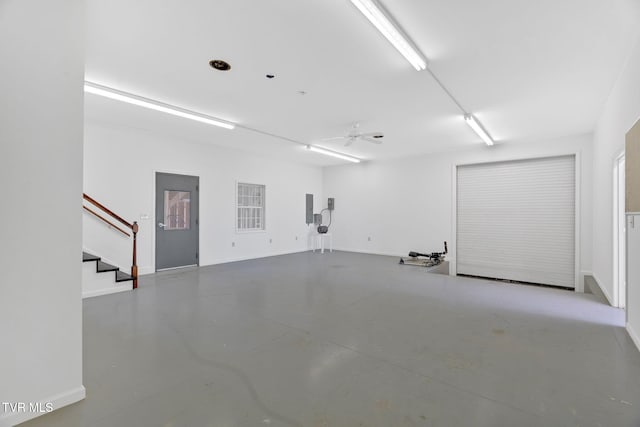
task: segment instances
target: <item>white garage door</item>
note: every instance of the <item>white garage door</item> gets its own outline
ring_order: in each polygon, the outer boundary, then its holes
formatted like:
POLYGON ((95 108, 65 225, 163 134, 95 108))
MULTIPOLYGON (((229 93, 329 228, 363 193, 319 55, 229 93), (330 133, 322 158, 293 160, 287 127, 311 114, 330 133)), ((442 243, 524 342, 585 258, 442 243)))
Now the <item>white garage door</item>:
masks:
POLYGON ((461 274, 575 288, 575 156, 558 157, 473 165, 457 166, 457 273, 461 274))

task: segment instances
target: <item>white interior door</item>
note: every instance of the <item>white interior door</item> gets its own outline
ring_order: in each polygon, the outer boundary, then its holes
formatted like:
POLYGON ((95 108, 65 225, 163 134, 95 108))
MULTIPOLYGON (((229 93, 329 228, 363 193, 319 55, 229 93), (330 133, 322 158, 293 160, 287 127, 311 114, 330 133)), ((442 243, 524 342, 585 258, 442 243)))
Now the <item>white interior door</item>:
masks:
POLYGON ((575 286, 575 156, 558 157, 461 166, 457 167, 457 274, 503 279, 571 288, 575 286))

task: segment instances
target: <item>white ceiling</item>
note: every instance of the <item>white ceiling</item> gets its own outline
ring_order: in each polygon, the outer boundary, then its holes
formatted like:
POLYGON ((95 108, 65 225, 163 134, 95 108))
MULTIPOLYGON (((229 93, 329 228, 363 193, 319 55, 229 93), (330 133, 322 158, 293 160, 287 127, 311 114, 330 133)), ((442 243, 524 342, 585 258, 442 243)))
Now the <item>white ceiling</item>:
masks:
MULTIPOLYGON (((381 131, 386 134, 382 146, 359 141, 347 148, 336 142, 318 144, 368 159, 381 159, 471 147, 483 143, 463 122, 461 112, 426 71, 417 72, 347 0, 87 0, 87 80, 235 122, 243 126, 306 143, 346 133, 353 122, 360 121, 362 131, 381 131), (209 59, 226 59, 233 68, 226 73, 209 68, 209 59), (264 77, 268 73, 277 75, 273 80, 264 77)), ((639 35, 640 7, 638 0, 385 0, 384 5, 431 62, 429 66, 468 112, 474 113, 497 141, 504 144, 546 139, 592 131, 604 103, 639 35)), ((343 163, 308 151, 290 142, 243 129, 225 130, 87 95, 86 112, 89 119, 159 131, 179 138, 232 147, 320 165, 343 163)))

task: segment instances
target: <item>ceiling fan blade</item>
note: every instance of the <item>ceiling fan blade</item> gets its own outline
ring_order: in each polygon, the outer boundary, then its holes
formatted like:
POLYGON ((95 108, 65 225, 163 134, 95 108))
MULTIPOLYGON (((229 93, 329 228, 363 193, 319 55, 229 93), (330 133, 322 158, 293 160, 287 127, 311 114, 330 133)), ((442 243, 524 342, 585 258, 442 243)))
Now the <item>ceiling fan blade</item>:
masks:
POLYGON ((350 137, 344 145, 346 147, 350 146, 351 145, 352 145, 355 140, 356 139, 352 137, 351 139, 350 137))
POLYGON ((368 133, 363 133, 359 134, 359 136, 364 138, 369 137, 374 137, 378 136, 380 138, 384 136, 385 135, 381 132, 366 132, 368 133))
POLYGON ((377 144, 382 144, 383 142, 381 138, 377 139, 366 137, 364 137, 361 139, 367 142, 377 144))

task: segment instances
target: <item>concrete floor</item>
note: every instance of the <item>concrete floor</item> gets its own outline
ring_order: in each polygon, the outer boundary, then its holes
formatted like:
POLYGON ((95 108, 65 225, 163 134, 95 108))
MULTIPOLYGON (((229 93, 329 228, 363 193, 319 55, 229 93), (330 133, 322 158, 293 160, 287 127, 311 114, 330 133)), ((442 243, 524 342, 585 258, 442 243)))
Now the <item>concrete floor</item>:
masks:
POLYGON ((595 296, 560 290, 430 274, 418 267, 399 266, 395 258, 339 252, 322 254, 304 253, 145 276, 138 291, 84 300, 84 383, 88 392, 86 400, 24 424, 28 426, 136 426, 310 426, 444 426, 640 426, 640 355, 623 328, 625 314, 600 302, 595 296))

